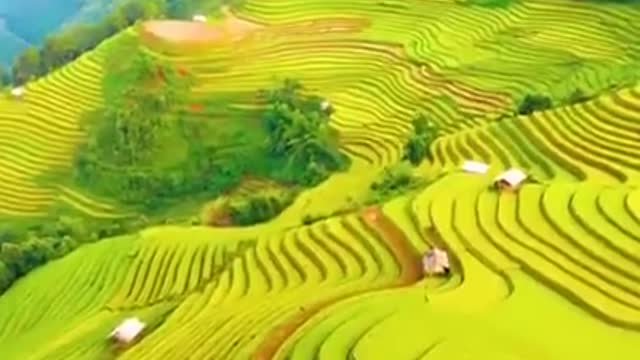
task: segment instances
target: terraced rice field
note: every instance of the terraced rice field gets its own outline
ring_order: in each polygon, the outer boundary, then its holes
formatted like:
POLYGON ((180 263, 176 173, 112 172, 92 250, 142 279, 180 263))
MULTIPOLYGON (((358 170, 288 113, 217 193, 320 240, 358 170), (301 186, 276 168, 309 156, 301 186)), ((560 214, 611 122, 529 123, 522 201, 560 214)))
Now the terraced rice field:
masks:
MULTIPOLYGON (((353 168, 302 194, 290 208, 271 223, 240 229, 161 227, 87 246, 26 276, 0 298, 0 354, 2 359, 318 359, 639 359, 640 355, 640 86, 637 81, 640 48, 637 6, 556 0, 518 2, 505 9, 467 6, 450 1, 249 0, 235 16, 261 25, 239 39, 202 46, 147 42, 146 50, 195 73, 194 100, 217 95, 231 98, 227 107, 205 116, 222 120, 248 115, 255 108, 252 95, 256 89, 272 86, 275 78, 294 77, 332 102, 337 111, 331 123, 340 131, 341 149, 353 159, 353 168), (415 111, 424 110, 446 133, 431 146, 435 159, 420 166, 418 173, 442 176, 417 194, 305 226, 297 225, 305 213, 331 213, 350 198, 358 199, 383 167, 398 161, 415 111), (562 100, 578 88, 600 95, 592 100, 526 116, 508 116, 498 121, 525 93, 544 92, 562 100), (453 275, 446 280, 421 279, 420 254, 435 244, 444 244, 453 256, 453 275), (118 354, 104 338, 127 315, 138 316, 150 325, 141 341, 118 354), (512 165, 526 169, 538 180, 514 193, 500 193, 488 189, 495 174, 512 165), (465 159, 483 160, 492 166, 487 175, 464 174, 457 169, 465 159)), ((77 122, 80 111, 99 105, 100 64, 121 37, 140 35, 132 28, 62 70, 29 85, 23 101, 0 99, 0 212, 33 216, 60 199, 94 216, 117 216, 126 210, 53 183, 36 183, 37 176, 47 169, 68 164, 74 145, 83 138, 77 122)))
POLYGON ((43 183, 39 180, 51 169, 69 167, 75 147, 83 135, 78 123, 83 112, 96 108, 101 102, 102 53, 109 48, 107 43, 94 52, 86 54, 72 64, 28 85, 22 98, 0 97, 0 159, 2 166, 0 170, 0 215, 21 216, 40 216, 46 214, 47 207, 58 201, 71 205, 90 215, 98 217, 110 217, 122 212, 109 204, 56 183, 43 183))

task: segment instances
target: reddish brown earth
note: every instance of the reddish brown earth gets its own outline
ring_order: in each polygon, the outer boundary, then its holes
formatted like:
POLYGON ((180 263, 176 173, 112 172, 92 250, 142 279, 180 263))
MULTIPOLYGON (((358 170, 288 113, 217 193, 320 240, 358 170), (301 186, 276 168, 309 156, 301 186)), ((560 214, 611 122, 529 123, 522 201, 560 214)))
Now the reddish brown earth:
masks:
POLYGON ((178 44, 197 44, 223 42, 240 40, 263 26, 238 18, 229 11, 225 9, 223 12, 225 18, 218 22, 207 23, 191 21, 171 20, 153 20, 145 22, 142 26, 142 33, 148 37, 178 44))
POLYGON ((252 357, 252 360, 271 360, 283 344, 296 330, 325 307, 350 297, 374 291, 410 285, 421 279, 422 271, 419 256, 415 253, 414 249, 405 235, 400 228, 384 215, 379 206, 372 206, 362 211, 361 216, 368 227, 385 242, 399 263, 400 271, 398 278, 388 284, 364 290, 356 291, 319 302, 305 308, 305 310, 293 316, 288 320, 274 328, 266 337, 252 357))
POLYGON ((190 110, 193 112, 202 112, 204 110, 204 106, 202 104, 196 103, 194 103, 190 105, 190 110))

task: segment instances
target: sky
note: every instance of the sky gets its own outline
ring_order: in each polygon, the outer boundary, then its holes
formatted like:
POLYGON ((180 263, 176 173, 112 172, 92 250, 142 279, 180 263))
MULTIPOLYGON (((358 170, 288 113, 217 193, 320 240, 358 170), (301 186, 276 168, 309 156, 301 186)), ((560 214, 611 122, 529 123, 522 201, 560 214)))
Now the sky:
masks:
POLYGON ((0 0, 0 63, 8 67, 20 51, 31 44, 39 45, 47 35, 58 30, 66 25, 78 22, 93 22, 99 19, 110 10, 114 0, 0 0))

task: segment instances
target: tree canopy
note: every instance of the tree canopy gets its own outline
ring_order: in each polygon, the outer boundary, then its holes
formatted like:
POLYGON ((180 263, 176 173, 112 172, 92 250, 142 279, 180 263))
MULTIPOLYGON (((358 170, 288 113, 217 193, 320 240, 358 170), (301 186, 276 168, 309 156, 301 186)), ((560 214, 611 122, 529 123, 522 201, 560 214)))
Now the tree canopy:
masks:
POLYGON ((33 269, 49 261, 65 255, 81 245, 99 240, 103 238, 115 236, 137 230, 146 225, 146 221, 140 218, 102 220, 68 214, 62 215, 53 210, 51 216, 37 221, 11 220, 2 219, 0 223, 0 295, 16 281, 33 269))
POLYGON ((538 94, 527 94, 518 106, 517 113, 521 115, 529 115, 533 113, 533 112, 546 110, 551 108, 553 105, 551 98, 547 96, 538 94))
POLYGON ((409 161, 412 165, 419 165, 425 157, 431 158, 430 148, 432 143, 440 134, 439 127, 433 122, 423 113, 419 111, 412 120, 412 131, 406 144, 404 150, 404 159, 409 161))
POLYGON ((338 134, 329 124, 330 113, 322 109, 323 98, 304 94, 302 85, 295 80, 287 79, 280 88, 264 92, 268 103, 264 119, 265 126, 269 134, 268 150, 274 157, 288 158, 287 165, 290 170, 301 170, 307 175, 302 182, 306 185, 312 185, 325 178, 329 172, 345 169, 349 164, 348 158, 338 150, 338 134))
MULTIPOLYGON (((235 119, 222 126, 211 121, 186 116, 186 103, 190 96, 191 78, 186 71, 176 71, 175 67, 136 50, 136 44, 130 44, 132 48, 121 52, 130 55, 107 62, 104 83, 105 105, 96 111, 88 114, 85 120, 88 138, 76 154, 74 178, 79 185, 128 205, 139 206, 147 212, 161 211, 170 207, 186 196, 205 196, 214 199, 240 183, 244 176, 270 179, 289 186, 294 193, 298 187, 314 185, 323 180, 332 172, 344 169, 348 164, 348 159, 338 151, 337 133, 329 127, 329 113, 323 109, 321 97, 303 93, 303 86, 297 81, 287 80, 280 88, 260 91, 266 103, 261 121, 256 126, 256 119, 235 119), (223 149, 235 148, 232 153, 223 149)), ((271 207, 280 211, 284 206, 271 207)), ((215 107, 224 105, 214 101, 215 107)), ((279 203, 288 204, 290 199, 279 203)))
POLYGON ((0 66, 0 88, 1 88, 10 84, 11 82, 11 80, 9 72, 6 68, 1 65, 0 66))
POLYGON ((163 17, 167 14, 165 0, 153 0, 137 1, 129 0, 122 3, 101 21, 95 24, 78 24, 67 27, 59 32, 46 37, 41 47, 30 47, 24 50, 15 60, 12 69, 13 81, 16 85, 20 85, 36 77, 41 76, 74 60, 85 52, 94 48, 104 40, 140 20, 163 17))

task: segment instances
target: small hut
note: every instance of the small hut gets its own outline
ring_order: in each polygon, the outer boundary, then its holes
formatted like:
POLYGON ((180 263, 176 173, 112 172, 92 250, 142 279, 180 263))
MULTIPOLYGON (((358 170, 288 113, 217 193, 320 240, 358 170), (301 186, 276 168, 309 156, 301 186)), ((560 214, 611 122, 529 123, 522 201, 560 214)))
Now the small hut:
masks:
POLYGON ((137 318, 128 318, 122 322, 119 326, 114 329, 109 336, 109 338, 121 344, 127 344, 132 342, 139 336, 146 326, 146 325, 137 318))
POLYGON ((207 21, 207 19, 204 15, 200 14, 197 14, 192 17, 192 21, 197 22, 201 22, 203 23, 207 21))
POLYGON ((518 189, 528 176, 525 172, 519 169, 513 168, 506 171, 501 174, 494 180, 494 184, 497 189, 502 190, 509 190, 514 191, 518 189))
POLYGON ((436 248, 434 248, 424 254, 422 261, 423 269, 424 273, 428 275, 441 274, 449 275, 450 269, 450 265, 448 255, 446 251, 436 248))
POLYGON ((331 115, 334 111, 332 104, 327 100, 325 100, 321 102, 320 106, 322 111, 327 114, 331 115))
POLYGON ((465 161, 462 166, 462 170, 469 173, 485 174, 488 170, 490 166, 485 163, 476 161, 465 161))
POLYGON ((13 88, 11 91, 11 95, 15 97, 16 98, 22 98, 25 90, 24 87, 20 86, 20 87, 13 88))

